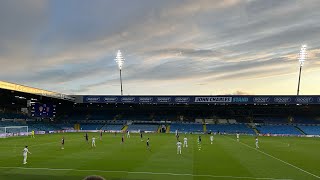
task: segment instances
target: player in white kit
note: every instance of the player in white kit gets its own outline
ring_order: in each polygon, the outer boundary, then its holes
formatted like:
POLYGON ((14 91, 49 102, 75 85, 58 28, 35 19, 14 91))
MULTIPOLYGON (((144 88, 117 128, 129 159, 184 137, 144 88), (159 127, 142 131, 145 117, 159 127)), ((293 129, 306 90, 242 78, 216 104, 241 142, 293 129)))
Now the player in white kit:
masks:
POLYGON ((239 143, 239 133, 236 134, 237 140, 239 143))
POLYGON ((187 137, 184 137, 183 141, 184 140, 183 148, 184 147, 188 147, 188 142, 186 141, 188 141, 187 137))
POLYGON ((23 155, 24 159, 23 160, 23 164, 27 164, 27 156, 28 152, 30 155, 31 153, 30 151, 29 153, 28 146, 25 146, 24 150, 23 148, 23 155))
POLYGON ((181 148, 182 144, 179 140, 177 143, 177 154, 181 154, 181 148))
POLYGON ((96 139, 93 135, 92 140, 92 147, 96 147, 95 141, 96 139))
POLYGON ((214 138, 212 134, 210 137, 210 141, 212 145, 213 143, 214 138))
POLYGON ((131 132, 127 131, 127 138, 130 138, 130 133, 131 132))
POLYGON ((256 142, 255 141, 256 149, 259 149, 259 141, 257 136, 255 140, 256 142))

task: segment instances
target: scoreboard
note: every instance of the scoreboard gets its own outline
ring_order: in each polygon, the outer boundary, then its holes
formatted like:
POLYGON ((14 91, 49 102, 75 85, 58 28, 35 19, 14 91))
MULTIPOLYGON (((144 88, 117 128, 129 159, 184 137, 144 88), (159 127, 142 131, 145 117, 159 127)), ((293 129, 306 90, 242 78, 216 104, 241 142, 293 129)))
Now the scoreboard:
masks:
POLYGON ((56 113, 56 105, 50 104, 45 104, 37 102, 31 104, 31 116, 34 117, 39 117, 46 118, 55 117, 56 113))

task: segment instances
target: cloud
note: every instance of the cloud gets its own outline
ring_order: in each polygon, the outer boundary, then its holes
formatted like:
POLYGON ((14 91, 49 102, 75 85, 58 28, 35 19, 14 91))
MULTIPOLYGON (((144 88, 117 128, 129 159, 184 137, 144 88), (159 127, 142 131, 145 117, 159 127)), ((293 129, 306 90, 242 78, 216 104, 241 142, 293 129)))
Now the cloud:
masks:
POLYGON ((297 63, 296 57, 302 43, 307 43, 309 48, 307 60, 304 69, 305 73, 319 71, 320 37, 318 32, 320 21, 319 2, 312 0, 307 1, 273 0, 264 1, 216 0, 185 1, 176 0, 129 2, 99 0, 94 2, 78 1, 39 1, 17 2, 5 0, 0 2, 0 66, 5 67, 0 72, 0 76, 5 80, 43 88, 65 91, 69 93, 104 93, 107 86, 109 93, 117 93, 119 80, 117 67, 114 61, 115 52, 121 48, 126 59, 123 71, 123 76, 126 86, 130 86, 132 93, 146 90, 151 93, 162 91, 154 89, 169 86, 173 88, 165 88, 164 93, 175 93, 180 90, 191 93, 204 92, 204 88, 210 88, 213 83, 220 83, 221 88, 237 90, 244 88, 231 87, 241 80, 249 88, 263 79, 270 79, 296 73, 297 63), (147 85, 149 87, 135 87, 139 83, 147 85))
POLYGON ((229 94, 228 93, 225 95, 254 95, 254 94, 246 92, 246 91, 237 90, 229 94))

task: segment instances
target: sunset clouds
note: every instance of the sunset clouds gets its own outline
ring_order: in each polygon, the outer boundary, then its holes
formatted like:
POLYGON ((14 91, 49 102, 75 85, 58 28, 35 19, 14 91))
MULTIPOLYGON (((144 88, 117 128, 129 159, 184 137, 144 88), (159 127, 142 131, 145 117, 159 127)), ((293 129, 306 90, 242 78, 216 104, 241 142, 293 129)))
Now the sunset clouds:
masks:
POLYGON ((196 0, 148 0, 130 1, 96 0, 90 1, 34 0, 22 1, 2 0, 0 4, 0 74, 1 80, 69 94, 120 94, 119 73, 114 58, 118 49, 122 50, 125 60, 123 71, 124 95, 166 94, 295 94, 298 74, 298 62, 297 57, 301 44, 308 43, 308 58, 302 71, 301 94, 319 94, 320 90, 319 80, 320 74, 320 3, 316 0, 196 0))

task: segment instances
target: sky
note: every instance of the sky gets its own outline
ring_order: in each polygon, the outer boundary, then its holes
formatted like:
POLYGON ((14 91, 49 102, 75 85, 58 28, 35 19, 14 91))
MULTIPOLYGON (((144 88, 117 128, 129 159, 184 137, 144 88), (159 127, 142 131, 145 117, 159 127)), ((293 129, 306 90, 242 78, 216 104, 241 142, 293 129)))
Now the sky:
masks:
POLYGON ((72 95, 120 95, 119 69, 114 59, 118 50, 122 51, 125 61, 122 71, 124 95, 219 95, 232 94, 243 95, 247 94, 258 95, 296 95, 299 67, 298 54, 302 44, 307 44, 308 56, 302 70, 300 95, 315 95, 320 93, 320 0, 160 0, 33 0, 0 0, 0 80, 72 95))

